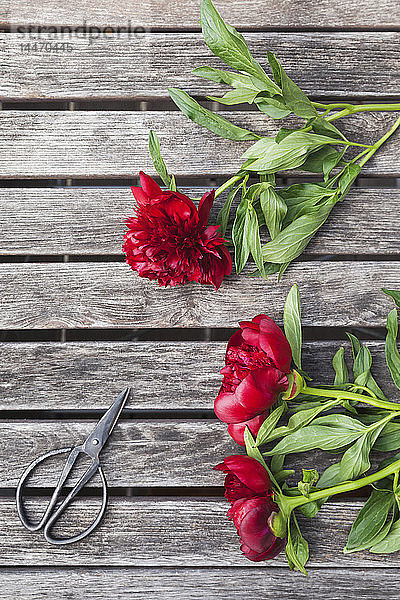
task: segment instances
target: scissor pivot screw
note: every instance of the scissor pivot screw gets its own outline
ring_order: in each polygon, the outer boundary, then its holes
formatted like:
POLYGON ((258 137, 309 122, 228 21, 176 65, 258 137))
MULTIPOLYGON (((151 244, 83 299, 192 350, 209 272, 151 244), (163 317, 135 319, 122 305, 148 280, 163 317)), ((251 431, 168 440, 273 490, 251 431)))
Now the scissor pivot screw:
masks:
POLYGON ((99 444, 99 440, 97 439, 93 439, 93 445, 98 445, 99 444))

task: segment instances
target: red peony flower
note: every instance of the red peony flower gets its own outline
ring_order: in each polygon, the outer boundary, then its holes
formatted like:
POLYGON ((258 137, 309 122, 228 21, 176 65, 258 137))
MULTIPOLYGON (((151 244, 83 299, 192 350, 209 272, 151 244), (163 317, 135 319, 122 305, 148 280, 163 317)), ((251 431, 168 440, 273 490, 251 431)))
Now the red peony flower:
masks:
POLYGON ((228 431, 229 435, 233 438, 236 443, 242 446, 245 446, 244 433, 247 426, 255 439, 262 424, 269 415, 269 410, 267 410, 252 419, 245 421, 241 423, 232 423, 228 425, 228 431))
POLYGON ((225 496, 230 503, 234 502, 239 499, 247 498, 251 498, 258 495, 269 495, 273 492, 270 478, 264 467, 256 460, 246 455, 233 455, 224 459, 223 463, 219 464, 213 468, 227 474, 225 480, 225 496))
POLYGON ((224 239, 218 235, 219 226, 207 226, 210 211, 214 198, 214 191, 204 194, 197 209, 193 201, 182 193, 162 190, 152 178, 140 172, 141 187, 131 187, 137 202, 136 215, 125 220, 129 230, 124 235, 123 251, 126 255, 126 262, 142 277, 158 281, 161 286, 174 286, 193 281, 206 284, 212 284, 217 290, 220 286, 224 276, 231 273, 232 261, 224 239))
POLYGON ((272 524, 274 516, 278 514, 279 510, 278 506, 273 502, 271 498, 262 496, 264 497, 242 498, 234 502, 228 512, 228 518, 232 519, 238 533, 240 539, 242 552, 249 559, 256 562, 271 559, 278 555, 284 547, 285 543, 285 539, 276 536, 272 529, 272 524))
POLYGON ((237 331, 229 340, 225 360, 226 365, 221 371, 224 377, 220 391, 215 401, 214 408, 216 414, 219 419, 230 424, 241 424, 252 419, 268 410, 276 401, 280 393, 287 390, 289 385, 287 375, 290 369, 292 356, 290 344, 281 330, 269 316, 259 315, 250 322, 240 322, 241 330, 237 331))

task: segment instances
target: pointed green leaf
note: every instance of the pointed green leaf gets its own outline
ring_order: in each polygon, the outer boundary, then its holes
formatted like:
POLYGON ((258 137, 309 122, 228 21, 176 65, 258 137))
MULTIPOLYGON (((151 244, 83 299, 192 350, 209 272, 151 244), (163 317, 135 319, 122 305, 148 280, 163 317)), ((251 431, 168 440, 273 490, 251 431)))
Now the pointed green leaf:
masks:
POLYGON ((301 354, 302 340, 301 317, 300 295, 297 284, 294 284, 289 291, 284 307, 284 315, 283 315, 285 335, 291 347, 292 351, 293 360, 296 366, 301 370, 301 354))
POLYGON ((383 288, 382 291, 387 295, 393 299, 397 307, 400 308, 400 291, 395 290, 391 290, 383 288))
POLYGON ((370 543, 385 525, 389 512, 393 505, 394 497, 391 492, 373 490, 370 497, 360 511, 352 526, 344 552, 348 553, 357 551, 362 548, 367 548, 370 543))
POLYGON ((150 153, 154 167, 164 183, 169 189, 171 184, 171 177, 168 173, 165 164, 161 155, 159 138, 158 137, 153 130, 150 130, 148 144, 150 153))
POLYGON ((398 389, 400 389, 400 354, 397 345, 398 323, 398 317, 397 310, 395 307, 389 314, 387 318, 387 332, 385 348, 386 361, 393 380, 398 389))
POLYGON ((346 363, 344 357, 344 349, 342 346, 336 353, 333 359, 333 367, 335 371, 335 376, 334 385, 341 385, 345 384, 349 382, 349 375, 346 363))
POLYGON ((221 116, 203 107, 188 94, 180 89, 174 88, 169 88, 169 93, 172 99, 181 111, 190 119, 196 123, 208 129, 214 133, 224 138, 237 141, 254 140, 260 139, 260 136, 250 131, 240 128, 221 116))

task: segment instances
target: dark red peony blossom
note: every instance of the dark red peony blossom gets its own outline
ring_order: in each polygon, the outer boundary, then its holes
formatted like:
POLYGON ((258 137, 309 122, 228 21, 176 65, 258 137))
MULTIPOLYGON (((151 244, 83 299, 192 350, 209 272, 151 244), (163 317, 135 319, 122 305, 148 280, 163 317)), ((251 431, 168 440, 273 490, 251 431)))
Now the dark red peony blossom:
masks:
POLYGON ((269 415, 269 410, 267 410, 252 419, 245 421, 241 423, 232 423, 228 425, 228 431, 229 435, 233 438, 235 442, 242 446, 245 446, 244 434, 247 426, 255 439, 262 424, 269 415))
POLYGON ((174 286, 193 281, 206 284, 212 284, 218 290, 225 275, 230 275, 232 267, 232 261, 224 239, 218 235, 219 226, 207 226, 210 211, 214 198, 214 191, 204 194, 197 209, 193 201, 182 193, 162 190, 152 178, 140 172, 141 187, 131 187, 137 202, 136 215, 125 220, 129 230, 124 235, 123 251, 126 255, 126 262, 141 276, 153 280, 157 280, 161 286, 174 286))
MULTIPOLYGON (((240 424, 253 419, 268 410, 276 401, 280 393, 286 391, 289 385, 287 375, 290 369, 292 356, 290 344, 281 330, 269 316, 259 315, 250 322, 240 322, 240 329, 229 339, 225 360, 226 365, 221 371, 224 377, 220 391, 215 401, 214 408, 216 414, 219 419, 230 424, 240 424)), ((258 428, 262 423, 254 423, 258 428)))
POLYGON ((228 501, 232 503, 239 499, 250 498, 260 495, 272 495, 272 487, 270 478, 267 472, 264 468, 257 460, 245 455, 233 455, 224 459, 223 463, 219 464, 213 468, 227 474, 225 480, 225 495, 228 501))
POLYGON ((256 562, 271 559, 278 555, 284 547, 286 539, 276 536, 272 529, 273 517, 278 514, 279 510, 278 506, 274 503, 270 497, 261 496, 263 497, 244 498, 236 500, 232 505, 228 512, 228 518, 232 519, 238 533, 240 539, 242 552, 249 559, 256 562))

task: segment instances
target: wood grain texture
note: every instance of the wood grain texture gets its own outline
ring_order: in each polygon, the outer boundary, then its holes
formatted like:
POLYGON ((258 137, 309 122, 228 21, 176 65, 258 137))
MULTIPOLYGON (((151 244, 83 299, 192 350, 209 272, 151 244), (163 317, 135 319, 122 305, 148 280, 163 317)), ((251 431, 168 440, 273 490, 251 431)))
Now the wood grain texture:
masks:
MULTIPOLYGON (((130 188, 0 188, 0 254, 9 255, 46 254, 95 255, 120 254, 122 237, 125 230, 124 219, 133 213, 134 200, 130 188)), ((343 203, 337 205, 328 221, 308 246, 303 256, 323 254, 372 254, 396 255, 399 251, 399 235, 397 219, 392 218, 398 209, 400 198, 400 190, 390 189, 354 189, 343 203)), ((184 188, 180 190, 191 197, 199 197, 211 188, 184 188)), ((226 196, 216 200, 211 217, 212 223, 226 196)))
MULTIPOLYGON (((254 569, 254 565, 241 556, 237 535, 234 526, 226 519, 227 503, 223 499, 159 498, 131 498, 124 499, 110 498, 108 509, 101 525, 92 535, 75 545, 55 547, 45 542, 41 533, 30 533, 23 528, 16 513, 14 499, 0 499, 0 526, 2 550, 0 558, 1 566, 21 565, 28 566, 60 565, 71 566, 111 566, 167 567, 236 566, 254 569)), ((303 533, 310 545, 310 567, 396 568, 400 566, 400 553, 389 555, 375 555, 364 552, 348 555, 342 553, 350 527, 363 503, 353 501, 344 503, 328 502, 315 518, 308 521, 301 519, 303 533)), ((76 523, 90 520, 98 509, 100 499, 86 499, 77 501, 70 527, 64 526, 64 536, 76 530, 76 523)), ((259 564, 259 568, 267 575, 271 567, 288 565, 281 554, 274 560, 259 564)), ((45 506, 39 499, 36 504, 37 510, 45 506)), ((284 577, 289 575, 285 570, 284 577)))
MULTIPOLYGON (((219 389, 221 378, 219 372, 223 364, 226 346, 225 342, 124 342, 120 343, 102 342, 83 342, 79 343, 0 343, 0 410, 91 410, 106 409, 121 390, 132 385, 133 395, 127 406, 130 410, 212 410, 213 401, 219 389)), ((347 342, 308 342, 303 344, 303 366, 315 381, 333 382, 332 357, 341 344, 345 346, 347 361, 351 365, 351 351, 347 342)), ((386 365, 384 354, 384 342, 365 342, 373 357, 373 373, 389 398, 400 401, 400 393, 391 381, 386 365)))
MULTIPOLYGON (((2 6, 0 13, 0 25, 16 25, 23 24, 46 25, 94 26, 101 27, 150 27, 171 30, 182 28, 199 29, 199 2, 195 0, 172 0, 166 1, 145 0, 139 4, 132 0, 106 0, 100 3, 90 0, 83 2, 73 0, 67 4, 61 4, 56 0, 42 0, 29 6, 22 0, 17 0, 2 6)), ((215 5, 226 20, 237 27, 262 29, 299 28, 323 28, 398 27, 400 20, 399 6, 397 0, 365 0, 362 4, 357 0, 311 0, 305 3, 301 0, 295 0, 283 3, 275 0, 255 0, 243 2, 233 2, 229 0, 216 0, 215 5)))
MULTIPOLYGON (((164 158, 169 170, 177 175, 231 174, 237 170, 243 161, 239 158, 250 143, 227 141, 196 125, 179 112, 150 111, 146 112, 102 111, 77 112, 65 111, 20 111, 8 110, 0 112, 0 152, 2 156, 0 178, 127 177, 134 177, 141 170, 154 174, 147 146, 149 130, 154 129, 160 137, 164 158)), ((396 119, 394 113, 360 113, 343 123, 342 130, 352 139, 367 143, 378 140, 396 119)), ((365 166, 362 173, 378 175, 400 175, 400 138, 397 134, 365 166)), ((259 112, 238 112, 223 113, 239 126, 252 129, 263 135, 274 135, 282 124, 293 125, 293 121, 289 119, 276 123, 259 112)))
POLYGON ((53 600, 56 588, 58 600, 86 600, 95 588, 97 600, 124 600, 128 597, 142 599, 149 597, 159 600, 176 600, 181 597, 187 600, 208 600, 212 597, 218 600, 257 600, 261 599, 272 600, 279 597, 289 600, 316 600, 322 597, 326 600, 342 600, 349 595, 349 581, 351 581, 351 595, 359 600, 398 599, 400 588, 397 570, 388 568, 384 569, 320 568, 315 567, 308 570, 308 577, 276 567, 241 567, 190 568, 118 568, 63 568, 62 573, 56 568, 0 568, 0 583, 4 600, 13 600, 17 595, 20 600, 53 600), (381 586, 384 579, 384 592, 381 586))
POLYGON ((384 326, 390 304, 386 296, 379 291, 383 287, 396 290, 400 277, 400 261, 364 262, 296 262, 278 286, 259 278, 247 278, 243 276, 229 276, 217 293, 211 286, 188 285, 178 288, 160 289, 157 284, 139 277, 124 263, 74 263, 0 264, 2 291, 0 302, 0 328, 98 328, 205 327, 236 327, 239 321, 266 310, 273 319, 280 320, 285 299, 290 286, 296 282, 300 286, 303 309, 303 325, 322 326, 384 326))
MULTIPOLYGON (((213 469, 224 457, 243 452, 227 433, 226 425, 215 419, 190 419, 185 420, 169 419, 157 419, 120 420, 109 442, 101 455, 101 462, 110 488, 164 488, 219 487, 222 496, 224 477, 213 469)), ((0 488, 15 488, 24 470, 33 460, 51 450, 59 448, 68 448, 83 443, 98 421, 75 421, 71 417, 69 421, 14 421, 0 422, 0 488), (13 448, 12 455, 7 449, 13 448)), ((288 455, 285 465, 295 471, 288 484, 295 486, 302 477, 302 469, 315 469, 320 473, 341 459, 337 455, 316 450, 312 452, 288 455)), ((54 488, 67 458, 67 452, 44 462, 28 480, 27 485, 36 488, 54 488)), ((381 461, 389 455, 374 451, 371 455, 371 469, 376 471, 381 461)), ((84 464, 77 468, 76 473, 68 480, 67 485, 72 488, 89 464, 83 460, 84 464)), ((88 486, 101 489, 100 476, 95 476, 88 486)))
MULTIPOLYGON (((192 75, 193 68, 204 64, 224 69, 222 61, 212 55, 200 34, 157 34, 123 35, 113 34, 92 40, 79 34, 55 39, 72 44, 72 50, 57 53, 41 50, 41 44, 54 43, 55 35, 37 35, 39 47, 35 50, 21 52, 21 43, 33 43, 35 36, 25 40, 20 34, 0 34, 0 54, 8 66, 0 76, 0 99, 5 100, 38 99, 120 98, 168 97, 168 87, 181 87, 193 95, 222 95, 225 87, 192 75)), ((318 97, 360 97, 365 96, 384 97, 399 94, 400 82, 397 66, 400 49, 400 35, 396 33, 268 33, 244 34, 253 56, 270 72, 266 59, 266 50, 275 52, 287 72, 306 93, 318 97)))

